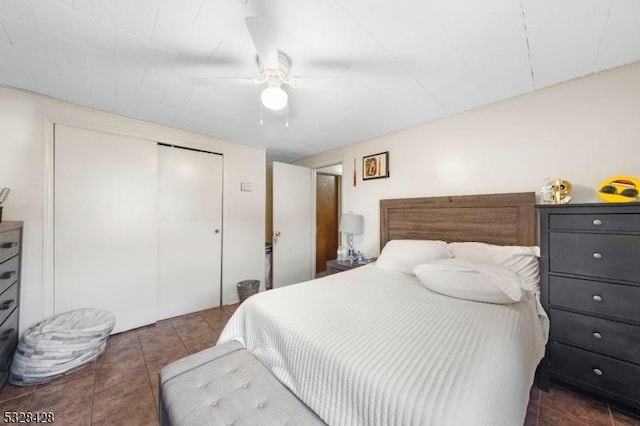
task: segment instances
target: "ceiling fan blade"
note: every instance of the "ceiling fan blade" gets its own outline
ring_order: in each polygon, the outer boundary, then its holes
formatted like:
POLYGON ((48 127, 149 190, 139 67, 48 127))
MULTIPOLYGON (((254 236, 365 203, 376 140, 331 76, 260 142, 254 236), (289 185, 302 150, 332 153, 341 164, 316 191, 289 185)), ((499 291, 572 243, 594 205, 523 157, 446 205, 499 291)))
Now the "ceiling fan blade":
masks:
POLYGON ((265 68, 277 70, 279 67, 278 51, 276 41, 275 31, 271 23, 265 19, 260 17, 246 17, 246 24, 256 49, 260 61, 265 68))
POLYGON ((261 82, 259 79, 247 77, 204 77, 200 78, 192 78, 191 80, 194 85, 205 86, 211 86, 213 85, 228 84, 256 85, 261 82))
POLYGON ((351 89, 353 85, 353 78, 349 76, 318 76, 314 77, 308 76, 297 76, 289 78, 288 82, 292 87, 306 89, 329 90, 345 91, 351 89))

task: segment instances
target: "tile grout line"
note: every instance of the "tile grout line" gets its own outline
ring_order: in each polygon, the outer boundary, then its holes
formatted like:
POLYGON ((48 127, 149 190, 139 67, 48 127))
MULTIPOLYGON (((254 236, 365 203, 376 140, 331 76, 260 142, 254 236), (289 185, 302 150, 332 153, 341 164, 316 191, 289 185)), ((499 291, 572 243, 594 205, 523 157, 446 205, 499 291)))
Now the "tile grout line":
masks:
POLYGON ((189 350, 181 335, 176 328, 174 322, 172 318, 170 321, 172 327, 174 331, 178 337, 184 348, 187 354, 190 354, 189 350))
POLYGON ((136 337, 140 346, 140 350, 142 355, 145 366, 146 371, 152 397, 154 401, 154 404, 156 408, 156 414, 158 417, 158 421, 160 420, 159 407, 159 403, 156 399, 153 392, 153 386, 151 382, 151 376, 145 354, 144 348, 141 341, 138 331, 136 329, 136 337))
MULTIPOLYGON (((11 401, 18 398, 29 396, 34 393, 35 393, 35 386, 37 386, 38 385, 34 385, 34 388, 32 392, 26 392, 23 394, 17 395, 9 398, 1 399, 0 400, 0 404, 7 403, 5 402, 11 401)), ((10 385, 7 381, 7 384, 4 386, 10 386, 10 385)))
MULTIPOLYGON (((91 424, 93 424, 94 409, 95 405, 96 393, 96 378, 97 360, 94 360, 93 365, 93 385, 92 394, 91 415, 91 424)), ((100 357, 104 356, 104 352, 101 356, 100 357)))
POLYGON ((38 387, 38 385, 36 385, 32 392, 29 395, 27 399, 25 407, 25 411, 29 409, 29 406, 33 397, 34 396, 36 391, 38 387))
POLYGON ((607 402, 607 406, 611 423, 612 426, 615 426, 615 422, 613 418, 612 411, 608 399, 607 402))
POLYGON ((536 426, 540 425, 539 424, 540 413, 541 409, 540 410, 541 404, 542 395, 541 393, 542 391, 539 387, 538 390, 538 400, 537 409, 536 422, 536 426))

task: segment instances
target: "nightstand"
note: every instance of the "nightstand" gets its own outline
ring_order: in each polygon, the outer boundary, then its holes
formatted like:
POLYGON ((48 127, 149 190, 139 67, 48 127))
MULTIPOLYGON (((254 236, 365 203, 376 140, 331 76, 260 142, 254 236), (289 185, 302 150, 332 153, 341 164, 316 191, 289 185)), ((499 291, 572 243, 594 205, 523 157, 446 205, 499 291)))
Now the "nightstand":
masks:
POLYGON ((328 276, 332 274, 349 270, 374 262, 377 258, 366 259, 366 263, 361 263, 346 261, 330 260, 326 262, 326 272, 328 276))

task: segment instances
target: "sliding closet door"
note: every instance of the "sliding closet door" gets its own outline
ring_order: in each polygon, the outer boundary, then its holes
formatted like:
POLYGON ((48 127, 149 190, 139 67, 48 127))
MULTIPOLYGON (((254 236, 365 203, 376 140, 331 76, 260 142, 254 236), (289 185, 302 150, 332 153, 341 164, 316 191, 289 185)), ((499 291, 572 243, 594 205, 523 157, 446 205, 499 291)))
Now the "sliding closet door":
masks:
POLYGON ((221 297, 222 192, 222 156, 215 154, 159 145, 158 154, 158 318, 162 319, 219 306, 221 297))
POLYGON ((56 313, 78 308, 102 308, 113 312, 116 317, 115 333, 155 322, 157 311, 157 144, 147 140, 65 126, 55 125, 55 273, 54 296, 56 313))

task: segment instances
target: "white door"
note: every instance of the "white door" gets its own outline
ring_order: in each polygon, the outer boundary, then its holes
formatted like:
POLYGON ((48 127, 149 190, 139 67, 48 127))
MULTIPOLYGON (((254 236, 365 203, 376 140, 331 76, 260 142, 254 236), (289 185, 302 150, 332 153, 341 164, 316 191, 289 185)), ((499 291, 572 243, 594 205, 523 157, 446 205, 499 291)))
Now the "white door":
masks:
POLYGON ((218 306, 221 299, 221 253, 222 231, 222 193, 223 159, 221 155, 159 145, 158 150, 158 318, 163 319, 218 306))
POLYGON ((305 281, 312 279, 312 215, 313 209, 312 173, 311 169, 300 166, 274 162, 273 167, 273 253, 273 287, 275 288, 305 281))
POLYGON ((55 125, 54 192, 55 240, 54 311, 58 313, 77 308, 99 308, 111 311, 116 317, 115 333, 155 322, 157 313, 157 144, 147 140, 65 126, 55 125))

